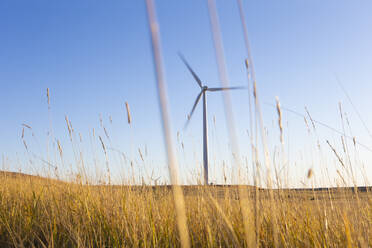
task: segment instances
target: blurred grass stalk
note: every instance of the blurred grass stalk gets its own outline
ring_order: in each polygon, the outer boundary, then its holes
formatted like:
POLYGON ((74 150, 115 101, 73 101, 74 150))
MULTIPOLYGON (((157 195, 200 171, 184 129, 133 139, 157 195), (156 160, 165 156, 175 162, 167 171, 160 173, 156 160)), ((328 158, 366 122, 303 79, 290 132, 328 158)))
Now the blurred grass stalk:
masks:
POLYGON ((176 210, 177 224, 181 242, 181 246, 185 248, 190 247, 190 243, 188 231, 187 222, 184 199, 182 189, 180 185, 178 174, 178 166, 171 135, 171 130, 168 106, 166 89, 166 85, 163 65, 161 51, 159 28, 156 15, 155 5, 153 0, 146 0, 147 11, 152 43, 152 49, 154 62, 157 81, 157 87, 161 111, 162 123, 167 154, 168 165, 173 191, 175 208, 176 210))
MULTIPOLYGON (((250 206, 247 189, 242 186, 243 183, 239 148, 236 136, 236 131, 234 118, 231 101, 231 96, 229 91, 224 91, 223 94, 224 105, 226 125, 228 128, 229 137, 233 156, 233 163, 237 169, 239 200, 243 221, 245 238, 246 244, 250 247, 257 247, 257 241, 255 237, 255 231, 254 222, 250 220, 254 219, 253 215, 250 210, 250 206)), ((215 0, 208 0, 208 6, 210 21, 214 44, 215 51, 217 62, 219 77, 223 87, 229 87, 229 81, 226 67, 221 34, 216 5, 215 0)))
MULTIPOLYGON (((247 26, 245 21, 245 17, 243 9, 243 5, 241 0, 237 0, 242 27, 243 33, 247 56, 247 58, 245 61, 247 71, 248 79, 248 91, 250 90, 249 86, 250 76, 253 82, 253 95, 255 100, 255 104, 256 120, 258 120, 261 133, 262 144, 264 151, 264 158, 266 169, 267 185, 269 193, 270 200, 270 204, 273 208, 273 211, 271 212, 272 218, 272 227, 274 243, 274 247, 278 247, 277 226, 277 221, 276 212, 274 206, 275 202, 272 188, 271 165, 269 154, 269 150, 267 146, 266 136, 264 128, 261 110, 259 102, 255 74, 248 36, 247 26)), ((256 217, 256 231, 259 232, 258 225, 260 218, 257 201, 259 197, 256 197, 255 211, 256 217)), ((257 154, 254 159, 256 160, 256 165, 260 164, 259 163, 257 154)), ((255 181, 257 181, 257 175, 255 175, 255 181)), ((259 233, 257 233, 255 237, 259 237, 259 233)), ((256 195, 258 195, 258 191, 256 189, 256 195)), ((256 141, 256 150, 258 146, 256 141)), ((252 92, 248 92, 249 96, 252 92)), ((249 97, 249 105, 250 103, 250 99, 249 97)), ((256 132, 256 137, 258 136, 256 132)), ((251 109, 250 112, 251 115, 251 109)))

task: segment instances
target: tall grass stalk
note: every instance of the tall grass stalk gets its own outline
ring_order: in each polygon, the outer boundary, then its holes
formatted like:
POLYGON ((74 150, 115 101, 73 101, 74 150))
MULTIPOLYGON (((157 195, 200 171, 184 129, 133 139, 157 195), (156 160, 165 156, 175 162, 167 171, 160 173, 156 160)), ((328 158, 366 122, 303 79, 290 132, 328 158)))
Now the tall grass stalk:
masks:
POLYGON ((181 189, 179 180, 177 159, 175 155, 173 143, 171 135, 172 134, 171 130, 167 97, 166 88, 160 43, 159 25, 157 21, 155 7, 153 0, 146 0, 149 25, 152 41, 152 49, 154 62, 157 81, 157 86, 160 105, 162 119, 162 123, 167 153, 170 178, 173 189, 175 209, 176 207, 178 229, 181 240, 182 247, 186 248, 190 246, 186 215, 185 210, 185 206, 182 189, 181 189))
MULTIPOLYGON (((230 92, 228 91, 223 91, 223 95, 225 115, 226 125, 228 129, 229 136, 233 157, 233 164, 234 168, 237 172, 239 199, 240 207, 243 220, 246 244, 250 246, 255 245, 254 231, 254 227, 252 219, 253 214, 248 210, 252 209, 248 207, 250 204, 247 191, 241 186, 243 184, 242 179, 242 168, 240 155, 236 133, 235 123, 232 108, 230 92)), ((208 0, 208 7, 212 33, 219 76, 222 86, 228 88, 229 86, 229 81, 226 67, 224 54, 221 34, 216 5, 215 0, 208 0)))
MULTIPOLYGON (((243 7, 241 0, 238 0, 238 5, 239 9, 240 17, 242 24, 243 33, 247 55, 248 64, 251 67, 246 66, 250 73, 252 78, 253 84, 253 92, 255 107, 256 119, 258 122, 261 135, 262 143, 264 150, 264 159, 266 167, 267 179, 267 185, 269 189, 270 203, 271 206, 274 206, 274 198, 272 190, 271 165, 269 155, 269 153, 266 142, 266 136, 264 128, 260 106, 258 98, 258 95, 256 81, 254 66, 249 43, 248 34, 243 7)), ((273 219, 274 220, 272 226, 274 241, 274 245, 276 248, 278 243, 277 239, 276 218, 275 211, 276 210, 272 211, 273 219)), ((258 164, 258 156, 256 156, 257 161, 256 164, 258 164)), ((258 145, 256 141, 256 150, 258 145)), ((257 203, 255 208, 258 208, 257 203)), ((259 222, 256 218, 256 223, 259 222)))

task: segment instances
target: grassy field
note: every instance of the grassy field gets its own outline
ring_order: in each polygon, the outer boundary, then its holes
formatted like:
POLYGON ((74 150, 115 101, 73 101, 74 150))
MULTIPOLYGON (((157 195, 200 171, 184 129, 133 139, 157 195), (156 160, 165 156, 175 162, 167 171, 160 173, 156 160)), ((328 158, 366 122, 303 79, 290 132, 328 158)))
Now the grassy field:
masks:
MULTIPOLYGON (((167 186, 89 186, 63 182, 19 174, 2 173, 0 185, 0 247, 168 247, 181 246, 178 232, 171 188, 167 186)), ((271 247, 275 245, 282 247, 372 247, 372 195, 369 188, 362 188, 356 192, 351 188, 312 190, 275 190, 273 200, 269 196, 269 191, 252 187, 243 187, 247 197, 244 208, 249 213, 247 221, 249 232, 246 236, 237 186, 183 186, 190 243, 194 247, 246 247, 258 244, 263 247, 271 247)))
MULTIPOLYGON (((282 111, 278 98, 275 104, 280 141, 271 155, 267 139, 268 131, 265 127, 259 102, 254 69, 246 36, 247 57, 245 61, 249 99, 249 149, 251 153, 245 163, 241 162, 230 99, 224 94, 224 106, 229 133, 227 141, 233 162, 232 167, 236 171, 229 176, 225 174, 225 168, 219 168, 225 179, 231 176, 231 182, 238 182, 246 185, 177 186, 180 181, 176 146, 173 144, 166 90, 166 86, 160 46, 160 35, 155 13, 155 7, 151 0, 146 0, 152 46, 166 155, 166 164, 169 175, 168 185, 159 185, 152 175, 145 180, 147 159, 138 147, 142 167, 135 173, 135 166, 140 167, 133 156, 135 135, 133 131, 129 103, 125 103, 129 128, 128 139, 119 141, 130 144, 127 155, 111 143, 110 137, 100 115, 100 128, 97 134, 94 128, 89 134, 89 143, 84 143, 81 134, 74 129, 69 118, 65 116, 66 125, 71 148, 65 153, 66 145, 54 136, 51 114, 50 93, 47 88, 49 127, 45 152, 34 153, 30 144, 40 145, 31 125, 23 124, 21 137, 25 150, 25 163, 17 159, 23 169, 29 170, 45 168, 50 178, 11 172, 0 172, 0 247, 245 247, 372 247, 372 188, 366 187, 313 188, 299 189, 282 189, 282 183, 289 185, 288 176, 291 163, 287 161, 283 132, 282 111), (121 168, 126 176, 122 186, 114 185, 111 176, 119 176, 110 170, 111 162, 121 168), (243 165, 252 166, 252 171, 244 175, 252 179, 254 185, 266 185, 267 189, 248 185, 246 178, 241 178, 243 165), (120 157, 110 156, 113 151, 120 157), (153 183, 158 186, 144 185, 153 183), (91 173, 99 177, 90 177, 91 173)), ((343 130, 341 131, 313 119, 306 107, 307 116, 288 110, 304 119, 309 136, 317 140, 314 154, 323 155, 320 140, 328 145, 327 149, 340 166, 336 171, 339 178, 334 181, 330 179, 327 168, 314 172, 312 167, 302 171, 302 176, 293 172, 297 181, 306 186, 315 185, 313 173, 329 178, 329 185, 356 185, 359 171, 368 186, 368 173, 364 173, 364 164, 359 161, 359 147, 369 148, 347 133, 345 127, 350 128, 348 119, 344 115, 340 103, 339 108, 343 130), (340 136, 341 145, 318 137, 317 126, 323 126, 340 136), (304 183, 302 179, 305 174, 308 180, 304 183)), ((209 0, 211 24, 220 80, 224 88, 228 86, 215 5, 209 0)), ((328 160, 320 156, 320 166, 328 167, 328 160)), ((14 169, 14 163, 7 164, 3 157, 3 166, 14 169)), ((315 155, 311 165, 319 165, 315 155)), ((200 175, 195 176, 194 182, 200 182, 200 175)), ((182 140, 176 144, 184 148, 182 140)), ((244 19, 242 10, 239 15, 244 19)))

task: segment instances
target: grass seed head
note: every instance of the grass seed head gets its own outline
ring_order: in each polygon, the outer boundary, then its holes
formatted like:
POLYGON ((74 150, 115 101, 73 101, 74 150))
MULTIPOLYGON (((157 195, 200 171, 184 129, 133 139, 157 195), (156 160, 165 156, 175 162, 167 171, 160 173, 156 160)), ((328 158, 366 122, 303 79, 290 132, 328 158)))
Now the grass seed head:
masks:
POLYGON ((47 89, 47 96, 48 108, 50 108, 50 92, 48 87, 47 89))
POLYGON ((125 102, 126 109, 127 113, 127 118, 128 124, 131 124, 132 119, 131 116, 130 110, 128 102, 125 102))
POLYGON ((311 168, 308 170, 307 177, 309 180, 313 175, 313 170, 311 168))
POLYGON ((283 138, 283 134, 282 117, 282 113, 280 105, 279 99, 280 98, 276 97, 276 106, 278 117, 278 123, 280 131, 280 141, 283 145, 284 142, 283 138))

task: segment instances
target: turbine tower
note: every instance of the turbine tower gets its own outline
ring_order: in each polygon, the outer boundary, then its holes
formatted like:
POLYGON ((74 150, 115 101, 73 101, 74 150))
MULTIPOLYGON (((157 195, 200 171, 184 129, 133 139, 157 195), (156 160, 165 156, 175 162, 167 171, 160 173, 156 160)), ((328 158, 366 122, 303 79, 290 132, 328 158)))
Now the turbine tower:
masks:
POLYGON ((199 86, 201 90, 196 99, 189 115, 188 114, 188 119, 185 125, 185 127, 187 127, 196 107, 201 97, 203 97, 203 152, 204 184, 208 186, 208 138, 207 117, 207 108, 206 93, 207 91, 212 92, 228 90, 242 89, 245 87, 226 87, 210 88, 207 86, 202 84, 202 82, 195 72, 192 69, 186 60, 182 55, 183 54, 179 54, 179 56, 190 72, 199 86))

